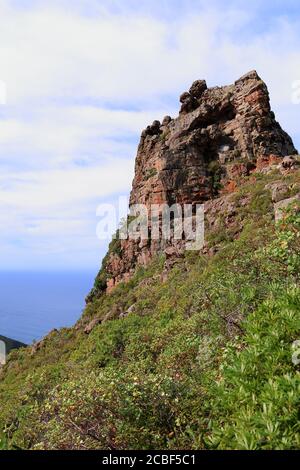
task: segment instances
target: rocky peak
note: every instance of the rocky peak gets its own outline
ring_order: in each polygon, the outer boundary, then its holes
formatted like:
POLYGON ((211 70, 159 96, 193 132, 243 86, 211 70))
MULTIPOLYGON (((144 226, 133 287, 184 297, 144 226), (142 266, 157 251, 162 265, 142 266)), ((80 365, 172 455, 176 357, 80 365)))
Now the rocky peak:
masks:
MULTIPOLYGON (((203 203, 220 196, 220 192, 232 191, 237 183, 237 179, 242 176, 247 176, 253 171, 262 169, 274 162, 278 164, 283 158, 297 153, 290 137, 282 129, 271 110, 268 88, 255 71, 251 71, 229 86, 208 88, 205 80, 198 80, 194 82, 188 92, 184 92, 180 97, 181 108, 177 118, 165 117, 162 122, 156 120, 142 132, 135 165, 135 174, 129 204, 144 204, 149 208, 151 204, 194 204, 203 203)), ((147 243, 121 239, 118 253, 110 254, 104 269, 108 279, 108 289, 114 287, 118 282, 130 278, 138 264, 146 265, 154 254, 167 248, 164 244, 151 240, 147 243)))
POLYGON ((271 110, 268 89, 255 70, 251 71, 229 86, 208 88, 204 80, 195 81, 189 91, 180 96, 181 108, 179 116, 175 119, 166 116, 161 125, 157 120, 143 131, 137 155, 135 174, 131 196, 131 204, 146 203, 202 202, 214 196, 212 187, 210 166, 213 162, 224 165, 242 161, 248 164, 249 169, 259 161, 271 155, 281 158, 296 153, 292 140, 281 128, 271 110))

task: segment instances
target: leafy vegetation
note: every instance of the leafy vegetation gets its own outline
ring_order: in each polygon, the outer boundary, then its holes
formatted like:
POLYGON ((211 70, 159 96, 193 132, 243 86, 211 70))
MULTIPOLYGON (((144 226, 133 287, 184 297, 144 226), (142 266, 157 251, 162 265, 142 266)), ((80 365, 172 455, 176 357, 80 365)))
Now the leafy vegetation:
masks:
MULTIPOLYGON (((189 253, 177 262, 169 273, 167 282, 162 282, 163 257, 158 258, 146 269, 140 269, 129 283, 119 285, 111 295, 96 297, 87 306, 82 318, 74 328, 51 333, 35 352, 29 348, 13 352, 1 373, 0 384, 0 448, 46 449, 299 449, 299 367, 292 362, 293 343, 300 338, 300 288, 299 284, 300 250, 299 236, 300 210, 298 206, 291 207, 276 227, 269 190, 264 189, 267 183, 279 175, 264 175, 255 182, 247 180, 232 197, 236 206, 235 227, 223 228, 224 236, 218 239, 218 252, 213 256, 189 253), (84 334, 84 325, 95 317, 103 319, 88 335, 84 334), (238 226, 240 231, 238 236, 231 236, 238 226)), ((208 233, 210 244, 215 242, 213 234, 208 233)), ((293 179, 299 182, 299 173, 294 172, 293 179)))
POLYGON ((211 162, 210 163, 208 167, 210 174, 210 182, 213 195, 217 195, 219 191, 222 187, 221 182, 223 171, 222 167, 219 162, 215 160, 211 162))
POLYGON ((148 180, 153 177, 157 175, 157 173, 158 173, 156 168, 150 168, 152 169, 148 169, 146 172, 145 180, 148 180))

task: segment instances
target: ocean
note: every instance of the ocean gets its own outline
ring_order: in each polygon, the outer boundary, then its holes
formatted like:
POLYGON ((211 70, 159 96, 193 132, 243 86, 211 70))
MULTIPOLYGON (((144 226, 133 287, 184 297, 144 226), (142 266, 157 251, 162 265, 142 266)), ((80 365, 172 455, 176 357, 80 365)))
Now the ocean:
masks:
POLYGON ((28 344, 43 337, 52 329, 67 326, 71 326, 79 319, 85 304, 85 298, 92 287, 96 273, 91 272, 0 272, 0 334, 28 344))

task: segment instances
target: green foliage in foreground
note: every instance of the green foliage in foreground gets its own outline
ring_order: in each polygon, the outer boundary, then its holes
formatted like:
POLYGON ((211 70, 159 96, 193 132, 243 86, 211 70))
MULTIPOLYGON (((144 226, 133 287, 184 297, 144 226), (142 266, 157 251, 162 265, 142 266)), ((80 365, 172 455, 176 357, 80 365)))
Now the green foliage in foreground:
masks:
POLYGON ((256 186, 251 183, 241 190, 251 196, 250 204, 238 216, 243 228, 239 238, 224 238, 217 255, 211 258, 189 253, 176 264, 165 283, 161 282, 160 276, 163 260, 158 259, 146 271, 140 270, 129 284, 119 286, 111 295, 96 299, 86 309, 82 321, 88 321, 95 316, 108 319, 86 336, 81 327, 53 332, 34 355, 28 350, 14 351, 2 373, 0 383, 0 448, 65 449, 299 449, 299 367, 292 362, 293 342, 300 339, 300 289, 299 282, 300 248, 299 238, 300 216, 298 209, 292 208, 275 230, 269 203, 260 205, 259 217, 252 216, 258 212, 257 200, 263 197, 261 180, 256 186), (118 314, 133 305, 132 313, 121 320, 118 314))

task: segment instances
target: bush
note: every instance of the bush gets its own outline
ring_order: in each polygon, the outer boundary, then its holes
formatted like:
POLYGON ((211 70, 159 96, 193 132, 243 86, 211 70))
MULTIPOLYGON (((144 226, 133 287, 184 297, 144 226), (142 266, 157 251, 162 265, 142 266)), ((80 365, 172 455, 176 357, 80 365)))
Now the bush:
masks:
POLYGON ((51 333, 34 355, 29 348, 14 352, 1 370, 0 387, 0 447, 34 449, 241 449, 299 449, 299 425, 297 419, 299 404, 299 372, 291 359, 293 342, 299 338, 300 291, 299 286, 300 251, 299 246, 300 214, 291 208, 275 228, 268 192, 262 192, 266 180, 261 179, 250 188, 248 183, 233 196, 242 225, 241 232, 234 239, 226 233, 219 240, 219 252, 214 256, 188 254, 177 262, 169 273, 167 282, 160 281, 165 257, 159 257, 146 269, 139 269, 128 284, 121 284, 109 295, 96 296, 87 307, 81 322, 74 328, 51 333), (92 318, 105 319, 88 336, 83 333, 83 325, 92 318), (120 319, 119 314, 126 312, 132 306, 131 313, 120 319), (243 206, 245 196, 251 204, 243 206))

